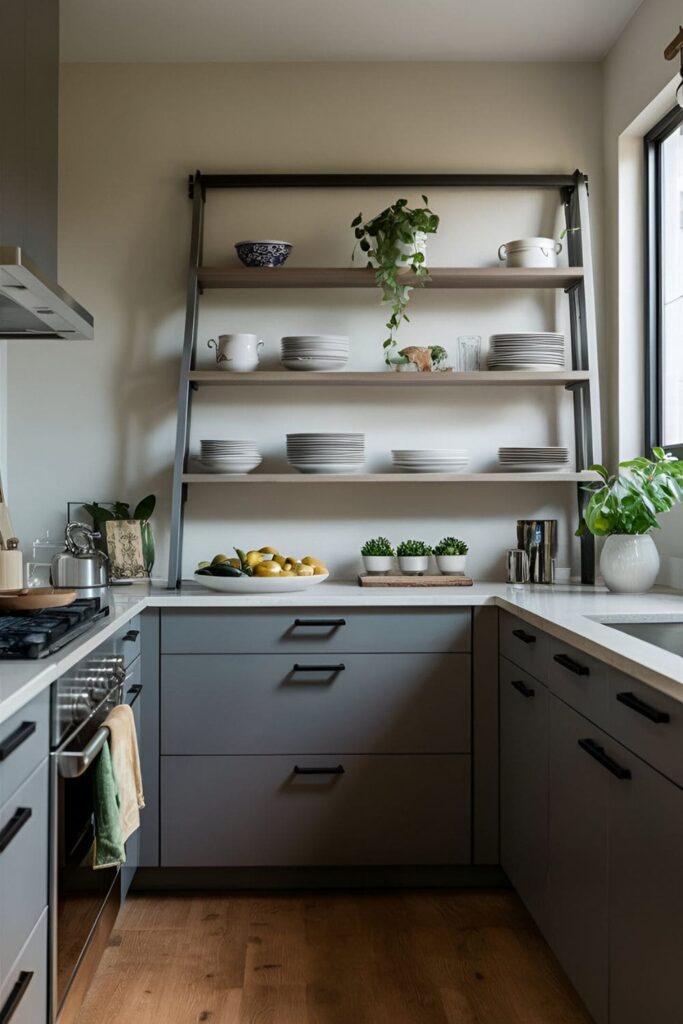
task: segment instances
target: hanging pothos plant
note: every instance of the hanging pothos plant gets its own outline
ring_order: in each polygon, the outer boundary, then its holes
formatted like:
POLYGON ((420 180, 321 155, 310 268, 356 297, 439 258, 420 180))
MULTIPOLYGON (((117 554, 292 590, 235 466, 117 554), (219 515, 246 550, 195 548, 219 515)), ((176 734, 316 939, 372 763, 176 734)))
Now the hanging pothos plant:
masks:
POLYGON ((390 335, 384 340, 385 362, 390 365, 392 351, 396 345, 396 334, 402 320, 410 320, 405 311, 409 302, 410 293, 416 285, 422 285, 428 277, 428 270, 425 264, 425 236, 437 232, 440 218, 429 209, 428 198, 423 195, 424 208, 409 208, 407 199, 400 199, 367 222, 363 222, 363 214, 359 214, 351 223, 357 242, 354 248, 353 259, 358 247, 368 256, 368 266, 374 266, 376 281, 383 294, 383 301, 391 306, 391 315, 386 325, 390 335), (406 270, 412 271, 410 275, 404 274, 406 270))

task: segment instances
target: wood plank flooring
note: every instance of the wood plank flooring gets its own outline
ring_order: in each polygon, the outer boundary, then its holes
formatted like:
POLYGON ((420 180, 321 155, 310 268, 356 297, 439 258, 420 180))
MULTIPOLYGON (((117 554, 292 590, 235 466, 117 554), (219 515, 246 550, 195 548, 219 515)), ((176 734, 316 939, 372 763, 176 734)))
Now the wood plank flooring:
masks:
POLYGON ((590 1024, 589 1017, 515 894, 502 891, 432 891, 238 894, 234 893, 130 895, 80 1014, 77 1024, 411 1024, 590 1024))

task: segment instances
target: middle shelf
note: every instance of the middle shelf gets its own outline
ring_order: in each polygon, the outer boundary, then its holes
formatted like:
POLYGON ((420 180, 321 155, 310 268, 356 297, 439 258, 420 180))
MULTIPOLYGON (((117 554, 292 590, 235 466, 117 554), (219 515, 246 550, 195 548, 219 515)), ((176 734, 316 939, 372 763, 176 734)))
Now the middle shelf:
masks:
POLYGON ((181 481, 186 484, 293 484, 297 485, 346 483, 362 484, 449 483, 455 484, 474 483, 553 483, 557 484, 598 481, 598 475, 590 471, 574 472, 504 472, 460 473, 396 473, 392 472, 376 473, 338 474, 258 473, 246 474, 184 473, 181 481))
POLYGON ((405 390, 414 387, 485 386, 560 386, 567 387, 588 382, 591 378, 590 372, 581 370, 527 371, 434 372, 430 373, 377 371, 300 372, 287 370, 258 370, 248 373, 240 373, 218 370, 192 370, 189 374, 190 384, 194 387, 277 385, 287 385, 311 387, 317 385, 398 387, 405 390))

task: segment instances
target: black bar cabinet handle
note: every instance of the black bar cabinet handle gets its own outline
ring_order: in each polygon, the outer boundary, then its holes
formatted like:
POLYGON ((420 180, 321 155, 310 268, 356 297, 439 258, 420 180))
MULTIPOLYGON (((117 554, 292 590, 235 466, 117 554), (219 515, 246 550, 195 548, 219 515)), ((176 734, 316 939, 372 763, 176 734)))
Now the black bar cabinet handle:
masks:
POLYGON ((535 644, 537 637, 529 633, 522 629, 516 629, 512 631, 512 635, 526 644, 535 644))
POLYGON ((616 699, 623 704, 656 724, 664 724, 670 722, 670 715, 655 708, 643 701, 631 692, 621 692, 616 694, 616 699))
POLYGON ((35 722, 25 721, 0 744, 0 763, 4 760, 15 750, 20 746, 35 732, 37 727, 35 722))
POLYGON ((553 660, 575 674, 581 676, 588 676, 590 672, 589 668, 573 660, 572 658, 565 654, 557 654, 553 656, 553 660))
POLYGON ((334 619, 302 619, 296 618, 294 621, 294 627, 328 627, 326 628, 346 626, 346 621, 344 618, 334 619))
POLYGON ((140 634, 140 630, 129 630, 122 638, 122 642, 135 642, 140 634))
POLYGON ((341 663, 337 664, 310 664, 304 665, 296 663, 292 667, 292 672, 317 672, 321 673, 325 672, 330 673, 337 673, 345 670, 345 664, 341 663))
POLYGON ((521 694, 526 698, 531 698, 535 696, 535 690, 529 687, 521 680, 511 680, 511 685, 521 694))
POLYGON ((131 708, 139 697, 144 687, 140 684, 135 684, 130 687, 127 691, 127 697, 132 695, 132 699, 128 702, 131 708))
POLYGON ((295 775, 341 775, 345 773, 345 768, 340 764, 335 766, 302 767, 298 765, 295 765, 293 771, 295 775))
POLYGON ((32 816, 32 812, 31 808, 17 808, 14 814, 0 832, 0 854, 4 851, 32 816))
POLYGON ((604 748, 591 739, 580 739, 577 744, 587 753, 607 769, 612 774, 617 778, 621 780, 627 780, 631 778, 631 771, 620 765, 615 761, 605 752, 604 748))
POLYGON ((22 1001, 35 972, 21 971, 17 981, 10 992, 6 1001, 0 1011, 0 1024, 8 1024, 22 1001))

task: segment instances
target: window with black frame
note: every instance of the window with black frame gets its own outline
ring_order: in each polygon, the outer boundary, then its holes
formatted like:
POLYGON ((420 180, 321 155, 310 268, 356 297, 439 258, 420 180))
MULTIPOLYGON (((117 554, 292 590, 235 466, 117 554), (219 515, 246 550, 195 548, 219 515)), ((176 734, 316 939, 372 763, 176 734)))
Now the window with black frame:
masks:
POLYGON ((683 458, 683 110, 677 106, 645 137, 647 203, 646 354, 646 394, 645 441, 647 452, 654 446, 661 446, 683 458))

